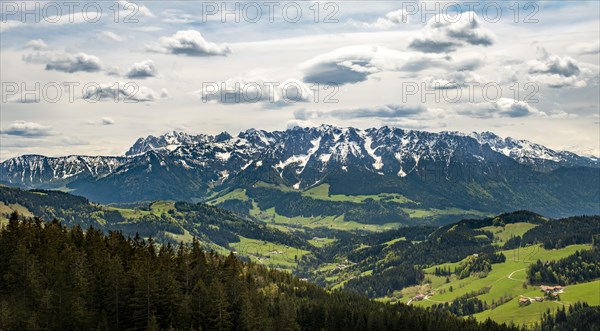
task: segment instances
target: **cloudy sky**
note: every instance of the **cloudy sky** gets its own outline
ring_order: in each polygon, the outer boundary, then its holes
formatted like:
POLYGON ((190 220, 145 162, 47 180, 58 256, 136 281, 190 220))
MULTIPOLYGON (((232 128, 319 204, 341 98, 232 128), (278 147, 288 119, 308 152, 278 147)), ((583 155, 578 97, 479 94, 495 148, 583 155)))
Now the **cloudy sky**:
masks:
POLYGON ((235 133, 248 129, 283 130, 294 125, 309 126, 323 123, 364 128, 387 125, 429 131, 489 131, 587 155, 600 154, 599 68, 600 10, 598 1, 486 2, 475 3, 398 1, 294 2, 225 2, 196 1, 96 2, 28 2, 28 9, 20 2, 2 1, 0 77, 2 81, 0 123, 0 160, 31 153, 54 156, 71 154, 122 155, 138 137, 174 131, 214 134, 224 131, 235 133))

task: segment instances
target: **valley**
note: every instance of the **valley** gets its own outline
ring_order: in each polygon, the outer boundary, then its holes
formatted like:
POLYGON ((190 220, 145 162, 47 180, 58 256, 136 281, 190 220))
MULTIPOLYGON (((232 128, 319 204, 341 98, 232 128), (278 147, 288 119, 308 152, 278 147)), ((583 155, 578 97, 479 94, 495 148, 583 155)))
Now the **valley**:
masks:
MULTIPOLYGON (((531 326, 539 321, 543 312, 573 305, 578 301, 600 306, 600 279, 591 279, 566 286, 558 301, 533 302, 526 306, 518 305, 519 298, 540 296, 539 285, 531 284, 526 271, 537 261, 558 261, 580 251, 592 250, 592 234, 600 234, 600 221, 599 217, 563 219, 559 221, 572 226, 555 235, 565 244, 534 236, 534 230, 552 226, 557 221, 526 211, 491 216, 473 211, 454 210, 417 210, 422 215, 432 213, 461 216, 465 212, 473 213, 473 218, 442 226, 427 221, 426 216, 414 217, 414 226, 401 223, 368 224, 345 221, 343 216, 324 216, 288 217, 277 214, 274 207, 262 211, 256 202, 241 189, 212 197, 206 205, 164 201, 126 205, 101 205, 57 191, 26 191, 0 186, 0 221, 6 226, 11 212, 16 211, 25 216, 42 215, 46 219, 57 218, 67 225, 93 226, 104 231, 118 230, 129 236, 153 237, 157 243, 191 242, 196 237, 205 248, 227 256, 231 251, 243 260, 283 271, 330 289, 342 289, 364 295, 385 303, 410 305, 434 309, 468 298, 484 305, 485 309, 460 316, 472 316, 481 322, 489 318, 497 322, 531 326), (490 255, 495 254, 504 258, 486 265, 481 271, 458 274, 454 271, 490 255), (222 209, 247 202, 252 208, 245 214, 222 209), (522 242, 513 248, 515 238, 521 238, 522 242)), ((302 191, 301 196, 315 200, 360 203, 373 200, 395 200, 399 203, 411 202, 399 195, 388 194, 352 196, 339 194, 329 195, 323 186, 302 191)), ((260 182, 257 186, 286 191, 260 182)))

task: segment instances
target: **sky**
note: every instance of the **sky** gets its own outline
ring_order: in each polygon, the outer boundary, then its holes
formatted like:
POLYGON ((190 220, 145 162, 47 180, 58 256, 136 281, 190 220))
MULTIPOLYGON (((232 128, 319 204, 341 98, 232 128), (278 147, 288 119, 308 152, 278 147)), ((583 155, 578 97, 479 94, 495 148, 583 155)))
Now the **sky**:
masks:
POLYGON ((193 134, 237 133, 248 129, 283 130, 291 127, 327 124, 364 128, 390 126, 426 131, 493 132, 501 136, 525 139, 558 150, 568 150, 585 155, 600 155, 600 6, 598 1, 477 2, 361 1, 318 2, 314 1, 214 1, 63 1, 2 1, 0 11, 0 77, 2 82, 0 106, 0 161, 23 154, 62 155, 121 155, 139 138, 178 130, 193 134))

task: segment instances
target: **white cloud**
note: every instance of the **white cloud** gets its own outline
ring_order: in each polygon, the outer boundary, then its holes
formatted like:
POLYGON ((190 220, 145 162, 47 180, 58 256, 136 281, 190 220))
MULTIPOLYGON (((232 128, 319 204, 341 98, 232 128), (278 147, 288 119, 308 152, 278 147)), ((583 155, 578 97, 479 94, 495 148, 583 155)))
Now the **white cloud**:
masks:
POLYGON ((542 47, 538 47, 538 51, 540 55, 537 59, 528 62, 530 78, 535 81, 539 82, 553 88, 574 87, 585 87, 587 84, 584 76, 588 76, 592 73, 587 71, 584 75, 584 70, 580 64, 574 59, 568 56, 563 57, 550 54, 542 47))
POLYGON ((453 71, 447 72, 444 75, 438 76, 429 77, 425 79, 429 87, 435 89, 456 89, 464 87, 466 83, 481 83, 483 80, 481 76, 472 72, 468 71, 453 71))
POLYGON ((133 79, 138 78, 142 79, 150 77, 155 77, 158 73, 153 61, 149 59, 138 63, 134 63, 128 70, 126 76, 133 79))
POLYGON ((537 59, 529 62, 530 68, 528 73, 535 74, 556 74, 565 77, 577 76, 580 72, 580 67, 576 60, 568 56, 562 57, 547 53, 545 49, 539 48, 542 54, 542 56, 537 59))
POLYGON ((156 16, 144 5, 141 5, 139 1, 131 1, 133 2, 121 0, 118 2, 121 7, 119 11, 120 17, 126 19, 128 18, 133 20, 140 16, 149 17, 151 18, 156 16))
POLYGON ((53 130, 51 126, 46 126, 33 122, 20 121, 16 121, 10 124, 8 128, 1 130, 1 133, 6 135, 19 136, 28 138, 37 137, 43 137, 59 135, 59 133, 53 130))
POLYGON ((460 104, 460 108, 455 111, 459 114, 477 118, 505 118, 503 117, 513 118, 533 116, 547 116, 547 114, 530 105, 528 102, 516 100, 509 98, 499 98, 498 100, 491 102, 460 104))
POLYGON ((575 53, 581 55, 592 55, 600 53, 600 44, 597 40, 596 42, 592 42, 578 43, 568 46, 567 50, 572 53, 575 53))
POLYGON ((534 107, 530 105, 525 101, 518 101, 513 99, 505 98, 501 98, 495 102, 495 106, 498 111, 499 116, 504 117, 519 117, 528 116, 536 114, 544 114, 534 107))
POLYGON ((46 63, 45 70, 51 70, 69 73, 73 73, 81 71, 86 72, 96 72, 102 69, 103 65, 99 58, 95 56, 80 52, 80 53, 71 54, 67 53, 37 53, 24 56, 23 59, 28 63, 46 63))
POLYGON ((444 122, 436 121, 425 121, 418 119, 402 118, 398 118, 398 119, 383 121, 382 126, 384 125, 394 127, 406 129, 421 130, 436 128, 436 129, 445 127, 448 125, 444 122))
POLYGON ((158 44, 147 46, 147 51, 170 54, 193 56, 226 56, 231 53, 230 47, 226 44, 220 44, 209 42, 203 37, 201 33, 195 30, 184 30, 178 31, 171 37, 162 37, 158 44))
POLYGON ((112 118, 108 117, 103 117, 101 120, 101 124, 104 125, 113 125, 115 122, 112 118))
POLYGON ((410 17, 405 11, 400 9, 395 11, 388 12, 384 17, 380 17, 374 22, 359 22, 351 20, 347 23, 353 26, 355 26, 373 29, 385 30, 390 29, 401 24, 406 24, 410 22, 410 17))
POLYGON ((544 75, 536 75, 530 76, 532 80, 548 86, 552 88, 580 87, 586 87, 587 85, 586 80, 580 79, 576 76, 567 77, 557 74, 546 74, 544 75))
POLYGON ((103 31, 98 34, 98 37, 106 41, 115 42, 122 42, 126 40, 126 39, 128 39, 121 35, 117 35, 116 33, 108 31, 103 31))
POLYGON ((26 43, 25 48, 35 50, 44 50, 48 48, 48 45, 41 39, 33 39, 35 40, 30 40, 30 41, 26 43))
POLYGON ((161 100, 162 99, 170 99, 171 97, 167 89, 166 88, 162 88, 159 96, 161 100))
POLYGON ((207 83, 201 90, 194 92, 204 101, 227 104, 250 103, 256 103, 271 104, 274 106, 284 106, 293 104, 299 102, 307 102, 313 99, 312 91, 302 81, 295 79, 289 79, 282 82, 272 79, 261 77, 234 77, 223 82, 207 83))
POLYGON ((0 32, 5 32, 15 28, 19 28, 20 27, 25 26, 25 24, 19 21, 11 20, 9 20, 5 22, 3 21, 0 25, 0 32))
POLYGON ((309 127, 316 127, 320 124, 313 123, 315 122, 310 121, 295 119, 293 120, 291 120, 286 123, 286 129, 292 129, 296 127, 304 128, 309 127))

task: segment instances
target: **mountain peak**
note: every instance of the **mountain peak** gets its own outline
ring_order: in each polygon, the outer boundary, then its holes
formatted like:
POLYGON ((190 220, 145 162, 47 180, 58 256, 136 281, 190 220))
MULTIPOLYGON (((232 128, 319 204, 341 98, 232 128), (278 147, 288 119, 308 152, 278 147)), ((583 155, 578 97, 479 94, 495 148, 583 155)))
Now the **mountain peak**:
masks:
POLYGON ((145 138, 139 138, 129 150, 124 154, 127 156, 132 156, 142 154, 151 151, 162 151, 169 152, 183 145, 194 145, 200 143, 208 142, 212 137, 203 134, 195 135, 190 135, 184 132, 176 131, 171 131, 157 137, 157 136, 150 135, 145 138))
POLYGON ((224 131, 215 136, 215 142, 223 142, 228 140, 232 138, 232 136, 226 131, 224 131))

